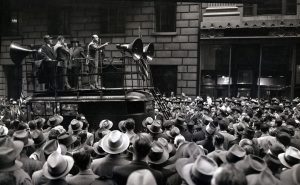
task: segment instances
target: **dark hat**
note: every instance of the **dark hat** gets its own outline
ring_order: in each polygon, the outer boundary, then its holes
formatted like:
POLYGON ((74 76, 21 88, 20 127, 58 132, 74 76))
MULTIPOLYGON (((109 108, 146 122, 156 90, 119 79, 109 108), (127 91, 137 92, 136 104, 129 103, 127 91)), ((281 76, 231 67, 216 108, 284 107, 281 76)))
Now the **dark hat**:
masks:
POLYGON ((68 133, 63 133, 59 135, 58 138, 59 143, 65 145, 67 147, 68 147, 74 143, 77 139, 76 136, 71 135, 68 133))
POLYGON ((52 154, 53 152, 57 151, 58 147, 59 147, 59 143, 58 140, 54 139, 50 140, 48 140, 44 146, 43 149, 45 154, 48 155, 52 154))
POLYGON ((283 145, 278 143, 276 143, 272 145, 269 150, 268 153, 276 157, 277 158, 279 157, 277 156, 281 153, 284 153, 285 151, 285 149, 283 145))
POLYGON ((248 175, 246 177, 248 184, 249 185, 279 185, 281 184, 279 180, 273 176, 271 172, 267 170, 265 170, 258 174, 254 174, 248 175))
POLYGON ((273 155, 269 154, 266 154, 264 158, 264 159, 266 163, 270 170, 271 169, 273 171, 277 171, 278 169, 282 167, 282 165, 279 159, 273 155))
POLYGON ((291 138, 290 134, 289 134, 286 132, 281 131, 276 134, 276 139, 281 143, 284 145, 289 145, 291 141, 291 138))
POLYGON ((48 157, 47 161, 44 165, 42 171, 44 176, 48 179, 58 179, 65 176, 69 173, 72 168, 74 164, 74 161, 72 157, 66 155, 62 155, 55 151, 48 157))
POLYGON ((234 163, 243 159, 246 155, 246 151, 240 146, 236 144, 234 144, 228 151, 226 157, 227 162, 232 163, 234 163))
POLYGON ((34 144, 34 141, 33 140, 29 138, 29 133, 25 130, 17 130, 19 131, 15 131, 13 135, 13 139, 16 140, 22 141, 24 143, 24 147, 30 146, 34 144))
POLYGON ((107 154, 103 149, 101 144, 102 140, 102 139, 98 142, 94 143, 93 148, 95 153, 99 155, 106 155, 107 154))
POLYGON ((42 131, 38 130, 34 130, 31 134, 33 140, 35 145, 38 146, 36 145, 40 145, 46 142, 46 139, 42 131))
POLYGON ((214 173, 217 169, 218 167, 214 160, 211 159, 206 156, 202 155, 199 155, 195 162, 191 161, 191 159, 187 158, 182 158, 177 160, 176 164, 176 168, 178 173, 189 185, 204 184, 209 184, 214 173))
POLYGON ((24 145, 24 143, 20 141, 12 141, 10 137, 6 136, 4 136, 0 138, 0 172, 4 172, 15 171, 16 169, 20 169, 22 167, 22 163, 15 159, 18 157, 22 150, 24 145))
POLYGON ((49 35, 44 35, 43 38, 44 40, 48 40, 53 38, 49 35))
POLYGON ((63 119, 63 117, 59 115, 55 115, 51 116, 48 120, 47 124, 51 127, 54 127, 62 123, 63 119))
POLYGON ((288 169, 282 172, 280 176, 280 180, 282 185, 300 185, 300 164, 296 164, 298 165, 294 165, 291 169, 288 169))
POLYGON ((291 146, 286 149, 285 153, 282 153, 278 155, 278 157, 280 161, 285 167, 290 168, 296 164, 300 163, 300 151, 296 148, 291 146))
POLYGON ((162 146, 156 141, 155 140, 152 144, 151 150, 150 151, 148 155, 148 162, 150 163, 157 164, 161 164, 167 161, 169 157, 169 152, 162 146))
POLYGON ((101 145, 104 151, 111 154, 116 154, 124 152, 128 147, 130 143, 130 141, 127 135, 117 130, 114 130, 108 134, 104 136, 101 142, 101 145))
POLYGON ((167 130, 166 133, 167 136, 173 139, 178 135, 180 134, 180 132, 179 127, 178 129, 175 125, 171 130, 167 130))
POLYGON ((242 170, 245 174, 245 175, 256 174, 261 172, 267 169, 267 165, 263 159, 257 156, 250 154, 251 155, 247 155, 243 160, 239 161, 235 164, 237 168, 238 169, 242 170))
POLYGON ((73 38, 71 41, 71 43, 79 43, 79 40, 77 38, 73 38))
POLYGON ((73 119, 70 124, 70 128, 72 132, 81 131, 83 126, 83 123, 80 121, 76 119, 73 119))
POLYGON ((250 127, 245 127, 243 135, 244 134, 246 136, 253 136, 255 133, 254 129, 253 129, 250 127))
POLYGON ((162 133, 161 124, 155 120, 154 121, 151 125, 147 125, 148 130, 152 133, 157 134, 158 133, 162 133))
POLYGON ((153 122, 154 121, 152 117, 149 117, 145 118, 142 122, 143 127, 145 127, 146 129, 147 125, 151 125, 153 122))

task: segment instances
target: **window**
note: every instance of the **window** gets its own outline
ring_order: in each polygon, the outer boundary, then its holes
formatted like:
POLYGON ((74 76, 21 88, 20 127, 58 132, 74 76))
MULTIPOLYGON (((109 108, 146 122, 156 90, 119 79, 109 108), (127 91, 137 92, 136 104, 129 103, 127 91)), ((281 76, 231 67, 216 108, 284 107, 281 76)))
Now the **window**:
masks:
POLYGON ((48 33, 51 35, 65 35, 70 34, 70 9, 69 9, 65 7, 60 8, 58 7, 50 7, 48 10, 48 33), (53 11, 56 10, 58 11, 53 11))
POLYGON ((176 30, 176 2, 164 2, 159 1, 155 2, 155 22, 156 20, 155 31, 158 32, 175 32, 176 30))
POLYGON ((265 1, 260 1, 260 3, 258 4, 244 4, 244 10, 243 8, 244 16, 269 15, 275 14, 290 15, 296 15, 297 11, 297 1, 295 0, 263 0, 265 1))
POLYGON ((115 33, 120 34, 125 33, 125 16, 126 8, 123 6, 109 6, 109 5, 106 7, 101 7, 99 11, 100 11, 100 33, 105 34, 111 34, 115 33))
POLYGON ((19 30, 20 14, 18 10, 14 9, 11 8, 10 1, 5 1, 2 3, 4 7, 6 7, 7 8, 1 10, 0 17, 0 25, 1 23, 0 31, 1 35, 6 36, 18 36, 19 34, 19 30))

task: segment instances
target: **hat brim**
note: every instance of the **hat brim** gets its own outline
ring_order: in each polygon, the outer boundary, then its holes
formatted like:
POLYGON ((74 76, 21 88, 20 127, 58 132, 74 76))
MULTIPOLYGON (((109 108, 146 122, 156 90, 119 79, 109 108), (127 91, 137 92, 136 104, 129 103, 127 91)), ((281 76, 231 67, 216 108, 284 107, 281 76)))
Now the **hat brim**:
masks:
POLYGON ((165 162, 169 159, 169 153, 163 146, 163 153, 162 157, 158 160, 156 161, 151 160, 148 156, 147 159, 148 157, 148 162, 154 164, 161 164, 165 162))
POLYGON ((147 128, 151 133, 158 134, 163 132, 164 131, 160 128, 158 132, 153 132, 151 129, 151 125, 147 125, 147 128))
POLYGON ((281 163, 286 167, 288 168, 292 168, 292 166, 288 164, 284 158, 284 154, 286 153, 282 153, 278 155, 278 158, 281 163))
POLYGON ((49 179, 51 180, 56 179, 58 179, 65 176, 69 173, 72 168, 74 164, 74 161, 72 157, 66 155, 62 155, 62 156, 67 162, 67 167, 63 173, 61 175, 57 176, 53 176, 49 173, 48 168, 47 161, 44 165, 42 171, 44 176, 49 179))
POLYGON ((113 127, 113 123, 111 122, 108 123, 110 124, 106 127, 103 127, 103 129, 100 123, 99 125, 99 129, 102 130, 108 130, 112 128, 113 127))
POLYGON ((0 169, 0 172, 9 172, 14 171, 21 168, 23 165, 23 163, 17 160, 15 160, 15 164, 13 166, 2 169, 0 169))
POLYGON ((128 147, 130 143, 130 141, 127 135, 123 134, 122 135, 122 144, 117 148, 112 149, 109 145, 108 143, 109 135, 104 136, 104 137, 101 142, 102 149, 106 152, 110 154, 118 154, 124 152, 128 147))
POLYGON ((30 139, 29 137, 27 144, 23 146, 26 147, 34 145, 34 143, 33 139, 30 139))
POLYGON ((123 128, 121 127, 125 124, 121 122, 118 124, 119 131, 120 130, 122 132, 126 132, 125 128, 123 128))
POLYGON ((93 148, 94 152, 99 155, 103 155, 107 154, 104 150, 102 153, 97 150, 99 149, 97 149, 99 144, 101 144, 101 140, 98 142, 94 143, 93 148))
POLYGON ((9 131, 7 127, 6 126, 2 126, 3 130, 4 129, 2 134, 0 134, 1 135, 7 135, 9 131))
POLYGON ((183 173, 183 166, 186 166, 188 164, 192 164, 194 163, 194 159, 192 158, 179 158, 176 162, 175 164, 176 170, 179 175, 179 176, 183 178, 184 174, 183 173))
POLYGON ((193 163, 189 163, 182 167, 182 175, 181 177, 185 180, 188 185, 196 185, 193 181, 190 174, 191 169, 193 165, 193 163))

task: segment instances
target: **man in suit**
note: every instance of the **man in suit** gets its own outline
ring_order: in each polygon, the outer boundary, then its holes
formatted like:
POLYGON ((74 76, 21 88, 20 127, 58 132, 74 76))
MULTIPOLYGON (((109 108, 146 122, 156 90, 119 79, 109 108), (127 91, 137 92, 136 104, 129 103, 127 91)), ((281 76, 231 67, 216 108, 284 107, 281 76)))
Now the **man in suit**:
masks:
POLYGON ((40 64, 38 79, 40 83, 46 83, 46 88, 51 91, 56 89, 55 88, 56 84, 55 83, 55 77, 57 61, 56 60, 56 55, 53 48, 53 41, 51 36, 50 35, 46 35, 43 37, 45 44, 41 46, 41 47, 38 51, 40 58, 41 56, 42 61, 41 66, 40 64))
POLYGON ((162 185, 163 183, 163 177, 162 173, 156 170, 151 169, 146 162, 147 156, 151 149, 151 136, 145 133, 140 133, 133 137, 133 160, 130 164, 123 166, 115 167, 113 170, 113 178, 118 185, 126 185, 127 180, 128 178, 131 173, 137 170, 143 169, 147 169, 151 171, 151 172, 155 178, 156 182, 158 185, 162 185))

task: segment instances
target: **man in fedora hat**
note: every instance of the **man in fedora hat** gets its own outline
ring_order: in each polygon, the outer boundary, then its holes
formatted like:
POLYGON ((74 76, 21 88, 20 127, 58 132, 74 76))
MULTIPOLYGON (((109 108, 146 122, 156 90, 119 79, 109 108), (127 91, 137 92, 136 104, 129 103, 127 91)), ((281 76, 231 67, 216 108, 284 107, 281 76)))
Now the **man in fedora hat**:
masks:
POLYGON ((79 41, 77 38, 73 38, 71 41, 71 45, 72 45, 69 51, 71 56, 71 67, 69 70, 69 80, 71 87, 75 88, 79 88, 80 86, 79 81, 80 77, 79 75, 81 70, 83 72, 84 69, 83 68, 86 56, 84 53, 84 49, 83 48, 79 46, 79 41))
POLYGON ((36 130, 31 133, 31 136, 34 142, 34 146, 35 150, 30 156, 29 158, 39 161, 41 161, 41 154, 43 151, 42 149, 46 142, 46 139, 42 131, 38 130, 36 130))
POLYGON ((13 141, 8 136, 4 136, 0 138, 0 173, 10 173, 15 177, 17 185, 30 185, 32 184, 31 179, 27 173, 22 169, 23 164, 19 161, 16 159, 20 157, 19 156, 21 152, 24 145, 22 141, 13 141))
POLYGON ((32 176, 33 172, 34 172, 41 169, 43 164, 41 161, 34 160, 29 158, 27 155, 29 152, 34 142, 33 140, 29 138, 29 134, 28 132, 24 130, 19 130, 21 131, 16 131, 13 136, 14 141, 15 140, 22 141, 24 144, 24 146, 21 151, 19 160, 23 163, 23 167, 22 167, 26 173, 27 172, 30 177, 32 176))
POLYGON ((151 149, 151 138, 148 134, 144 133, 139 133, 134 137, 133 148, 133 160, 130 164, 122 166, 115 167, 113 170, 113 178, 118 185, 126 185, 127 180, 130 174, 134 171, 141 169, 147 169, 151 171, 158 185, 162 185, 163 183, 163 175, 158 171, 151 169, 147 163, 146 164, 147 159, 147 155, 148 155, 151 149))
POLYGON ((280 174, 280 179, 281 183, 279 184, 286 185, 300 185, 300 175, 299 177, 300 169, 300 164, 296 164, 298 165, 294 165, 291 169, 288 169, 284 171, 280 174))
POLYGON ((67 185, 65 178, 68 174, 72 168, 74 164, 74 161, 72 157, 65 155, 61 155, 59 152, 55 151, 48 157, 47 161, 44 165, 42 170, 43 174, 48 180, 47 184, 63 185, 67 185))
POLYGON ((39 68, 38 75, 38 79, 40 83, 46 83, 46 88, 49 90, 55 90, 55 77, 57 62, 56 58, 56 54, 53 47, 53 41, 51 36, 49 35, 45 35, 43 38, 45 43, 46 44, 42 45, 38 52, 42 60, 42 62, 39 68))
POLYGON ((112 179, 113 173, 113 168, 116 166, 123 166, 129 164, 130 162, 125 159, 121 154, 125 151, 126 151, 130 143, 130 141, 127 135, 117 130, 115 130, 104 136, 104 137, 101 141, 101 145, 102 149, 108 154, 104 157, 99 159, 95 159, 92 163, 91 168, 95 174, 101 177, 108 179, 112 179))
POLYGON ((214 173, 211 181, 211 185, 225 185, 223 184, 230 185, 247 185, 247 180, 245 174, 241 173, 240 172, 233 164, 227 164, 218 168, 215 173, 214 173), (229 177, 231 178, 228 178, 229 177))

